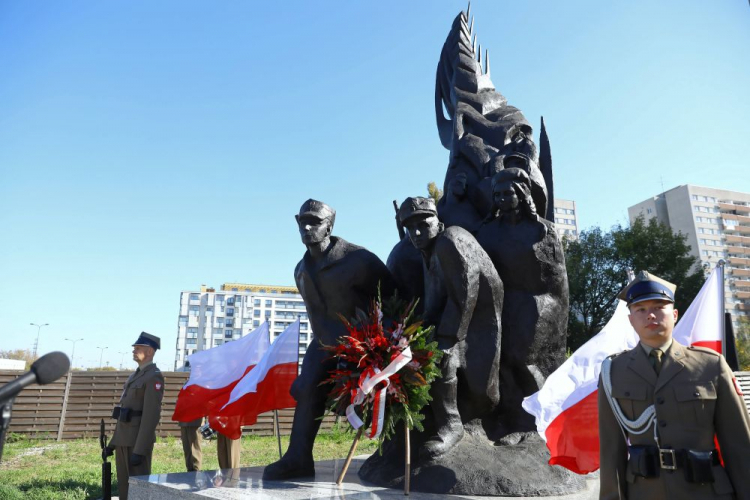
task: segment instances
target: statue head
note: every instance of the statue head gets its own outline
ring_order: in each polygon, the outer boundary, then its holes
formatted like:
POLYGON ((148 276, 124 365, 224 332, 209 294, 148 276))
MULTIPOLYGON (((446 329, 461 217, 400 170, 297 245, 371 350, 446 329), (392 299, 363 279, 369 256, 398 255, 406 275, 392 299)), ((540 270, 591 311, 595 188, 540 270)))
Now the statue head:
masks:
POLYGON ((509 213, 518 210, 523 214, 531 218, 535 218, 536 214, 535 206, 531 194, 531 182, 528 174, 523 170, 519 168, 511 167, 502 170, 494 175, 491 180, 493 204, 493 212, 509 213))
POLYGON ((444 230, 444 224, 438 220, 436 205, 431 198, 415 197, 409 197, 402 204, 398 212, 398 216, 410 239, 416 248, 420 250, 426 250, 430 248, 434 242, 435 238, 444 230))
POLYGON ((331 207, 324 203, 313 199, 308 199, 301 207, 298 215, 294 215, 297 221, 302 242, 307 246, 318 244, 330 237, 335 220, 335 211, 331 207))
POLYGON ((453 177, 449 182, 448 187, 450 193, 459 199, 463 199, 466 195, 467 191, 467 176, 465 172, 460 172, 453 177))

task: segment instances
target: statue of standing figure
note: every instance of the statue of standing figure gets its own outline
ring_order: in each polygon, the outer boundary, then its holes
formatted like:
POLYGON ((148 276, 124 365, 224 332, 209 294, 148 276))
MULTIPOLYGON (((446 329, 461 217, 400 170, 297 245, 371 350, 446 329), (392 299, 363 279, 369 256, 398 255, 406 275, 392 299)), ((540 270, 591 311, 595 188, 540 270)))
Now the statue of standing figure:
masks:
POLYGON ((357 309, 367 311, 373 299, 377 297, 379 285, 383 297, 389 297, 395 290, 392 278, 387 268, 376 255, 363 248, 331 235, 337 213, 324 202, 309 199, 302 206, 296 218, 301 238, 307 250, 295 270, 296 285, 305 303, 313 332, 313 338, 304 356, 301 373, 291 388, 291 394, 297 402, 289 446, 282 459, 267 466, 262 477, 269 480, 314 476, 313 446, 325 409, 326 397, 330 387, 320 385, 335 367, 335 362, 320 346, 320 342, 333 346, 339 337, 348 333, 339 316, 353 318, 357 309))
POLYGON ((503 309, 503 353, 501 361, 502 392, 503 396, 502 417, 507 433, 535 431, 534 418, 520 408, 523 398, 539 390, 544 380, 564 359, 568 310, 567 277, 562 246, 552 223, 538 216, 532 194, 533 184, 527 172, 520 168, 511 167, 500 171, 492 177, 493 212, 491 218, 478 230, 477 239, 490 257, 503 283, 505 294, 503 309))
POLYGON ((437 210, 432 198, 406 198, 400 208, 398 216, 412 243, 421 253, 423 260, 424 284, 424 321, 426 325, 434 325, 438 346, 444 353, 441 362, 442 377, 432 383, 430 394, 433 399, 430 405, 437 431, 419 450, 424 458, 434 458, 449 452, 464 436, 464 422, 476 419, 490 420, 500 401, 499 380, 499 365, 501 357, 501 324, 503 297, 503 285, 490 259, 471 234, 459 226, 445 228, 438 218, 437 210), (459 386, 465 391, 459 393, 459 386))

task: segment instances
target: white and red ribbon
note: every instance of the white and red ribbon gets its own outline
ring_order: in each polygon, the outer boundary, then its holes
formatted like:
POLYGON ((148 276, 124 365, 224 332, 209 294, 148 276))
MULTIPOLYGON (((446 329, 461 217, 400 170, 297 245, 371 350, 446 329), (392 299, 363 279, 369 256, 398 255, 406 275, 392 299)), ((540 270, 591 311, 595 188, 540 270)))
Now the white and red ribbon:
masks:
POLYGON ((352 402, 346 409, 346 415, 347 419, 354 429, 358 429, 365 424, 356 413, 356 407, 362 405, 379 383, 384 382, 383 387, 373 393, 373 407, 372 424, 368 437, 375 440, 382 431, 385 412, 386 390, 390 384, 389 379, 412 360, 412 355, 409 345, 382 371, 377 368, 368 368, 361 374, 358 390, 352 402))

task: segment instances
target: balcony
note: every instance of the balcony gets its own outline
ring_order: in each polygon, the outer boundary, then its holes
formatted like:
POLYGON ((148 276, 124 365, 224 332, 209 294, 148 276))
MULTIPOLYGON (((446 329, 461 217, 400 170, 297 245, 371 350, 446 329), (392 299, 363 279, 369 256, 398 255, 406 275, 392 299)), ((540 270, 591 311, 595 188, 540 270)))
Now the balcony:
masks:
POLYGON ((730 264, 740 266, 750 266, 750 258, 733 257, 731 256, 727 258, 727 260, 730 264))
POLYGON ((746 303, 739 303, 737 304, 736 304, 735 308, 742 311, 750 311, 750 304, 746 303))
POLYGON ((739 235, 729 234, 725 236, 725 238, 727 243, 732 244, 732 243, 750 246, 750 237, 741 236, 739 235))
POLYGON ((729 245, 731 246, 728 246, 728 251, 733 254, 736 254, 741 256, 746 255, 750 255, 750 247, 746 247, 733 245, 729 245))
POLYGON ((720 210, 725 211, 730 211, 738 213, 750 214, 750 206, 744 205, 740 205, 731 203, 723 202, 718 203, 720 210))
POLYGON ((737 290, 734 292, 734 296, 739 299, 750 299, 750 291, 741 291, 737 290))
POLYGON ((735 281, 734 282, 734 286, 737 288, 745 288, 750 289, 750 280, 737 280, 735 281))
POLYGON ((729 269, 730 273, 734 276, 737 276, 750 277, 750 269, 730 268, 729 269))

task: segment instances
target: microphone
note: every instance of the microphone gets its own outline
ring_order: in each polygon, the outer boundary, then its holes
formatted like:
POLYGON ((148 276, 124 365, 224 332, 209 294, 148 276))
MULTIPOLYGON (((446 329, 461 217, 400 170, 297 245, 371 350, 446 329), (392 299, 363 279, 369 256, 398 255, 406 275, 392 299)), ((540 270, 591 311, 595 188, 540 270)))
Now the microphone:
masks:
POLYGON ((37 359, 31 366, 29 371, 0 387, 0 403, 16 396, 21 390, 30 385, 35 383, 42 385, 52 383, 64 375, 70 369, 70 360, 63 352, 51 352, 37 359))

